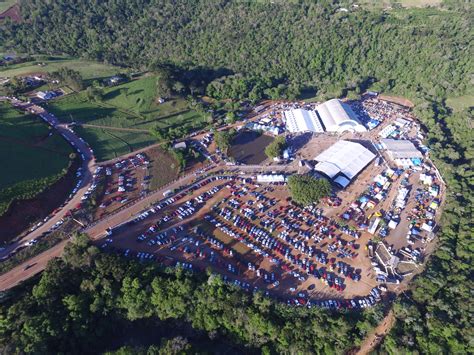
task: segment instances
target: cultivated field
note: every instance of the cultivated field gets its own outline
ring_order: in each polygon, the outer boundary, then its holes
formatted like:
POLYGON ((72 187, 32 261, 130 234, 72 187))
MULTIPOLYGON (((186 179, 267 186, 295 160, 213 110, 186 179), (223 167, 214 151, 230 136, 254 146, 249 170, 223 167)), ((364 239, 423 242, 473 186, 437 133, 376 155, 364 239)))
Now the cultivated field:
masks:
POLYGON ((4 103, 0 103, 0 161, 2 161, 2 174, 0 174, 0 215, 4 214, 13 200, 33 198, 47 187, 53 184, 64 174, 69 162, 69 155, 72 151, 69 146, 58 134, 50 132, 48 126, 33 115, 25 115, 15 110, 4 103))

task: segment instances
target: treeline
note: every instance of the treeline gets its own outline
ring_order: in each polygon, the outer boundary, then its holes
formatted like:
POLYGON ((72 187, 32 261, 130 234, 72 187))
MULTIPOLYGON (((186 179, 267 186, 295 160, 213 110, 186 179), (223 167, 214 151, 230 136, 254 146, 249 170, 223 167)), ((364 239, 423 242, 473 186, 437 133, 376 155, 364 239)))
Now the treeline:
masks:
POLYGON ((410 290, 402 295, 395 304, 394 308, 397 321, 394 328, 384 342, 381 349, 391 354, 398 354, 416 351, 428 354, 466 354, 472 352, 472 310, 474 306, 471 293, 472 288, 473 224, 474 183, 473 176, 474 138, 469 128, 474 117, 472 110, 451 114, 442 103, 431 102, 418 106, 417 113, 428 129, 428 144, 432 149, 431 156, 446 182, 448 188, 446 204, 442 216, 442 230, 438 233, 436 249, 429 261, 423 274, 415 279, 410 290))
POLYGON ((157 325, 164 321, 179 320, 190 325, 194 329, 204 331, 212 339, 218 340, 223 337, 251 351, 255 349, 262 349, 266 352, 341 353, 359 343, 361 338, 384 316, 378 307, 364 312, 330 312, 315 308, 310 309, 289 307, 271 300, 261 293, 251 294, 224 283, 219 276, 203 273, 191 275, 181 269, 161 268, 155 263, 144 264, 113 254, 102 253, 95 247, 90 245, 86 236, 77 236, 66 248, 62 259, 52 260, 35 285, 24 285, 3 295, 0 310, 2 325, 0 329, 0 342, 5 353, 94 353, 106 351, 117 337, 126 337, 120 328, 136 320, 155 320, 157 325))
MULTIPOLYGON (((472 70, 472 23, 472 6, 464 6, 463 10, 449 9, 442 10, 432 9, 395 10, 388 12, 372 12, 359 8, 346 13, 336 11, 343 5, 330 1, 233 1, 213 0, 189 1, 143 0, 73 1, 20 0, 23 24, 4 22, 0 28, 0 42, 7 49, 28 53, 62 53, 145 69, 152 64, 156 67, 175 67, 187 70, 179 82, 186 82, 192 92, 203 91, 219 98, 229 97, 257 99, 261 97, 294 97, 308 88, 328 97, 360 92, 371 86, 380 91, 392 91, 437 96, 464 92, 469 84, 469 74, 472 70)), ((174 90, 183 91, 179 84, 174 90)))

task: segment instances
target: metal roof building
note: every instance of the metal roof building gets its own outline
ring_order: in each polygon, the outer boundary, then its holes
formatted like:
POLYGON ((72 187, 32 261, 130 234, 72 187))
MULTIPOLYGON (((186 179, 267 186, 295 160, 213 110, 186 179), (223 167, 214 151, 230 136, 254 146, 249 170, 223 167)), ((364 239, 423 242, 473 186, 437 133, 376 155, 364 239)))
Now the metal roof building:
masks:
MULTIPOLYGON (((317 156, 315 160, 319 163, 315 166, 315 170, 320 172, 332 179, 341 174, 349 180, 351 180, 371 162, 375 158, 375 154, 358 143, 342 140, 337 142, 317 156)), ((342 179, 334 180, 344 187, 347 186, 348 182, 342 179)))
POLYGON ((319 118, 325 129, 325 131, 332 132, 342 132, 347 131, 364 132, 368 130, 358 121, 357 116, 349 106, 336 99, 332 99, 316 107, 319 118))
POLYGON ((293 109, 284 112, 285 120, 285 124, 288 131, 292 133, 307 132, 324 132, 324 129, 315 111, 310 111, 302 109, 293 109))
POLYGON ((421 158, 423 157, 422 153, 418 150, 412 142, 407 140, 383 139, 382 138, 381 143, 383 148, 387 150, 387 154, 389 155, 391 159, 395 160, 396 159, 402 159, 421 158))

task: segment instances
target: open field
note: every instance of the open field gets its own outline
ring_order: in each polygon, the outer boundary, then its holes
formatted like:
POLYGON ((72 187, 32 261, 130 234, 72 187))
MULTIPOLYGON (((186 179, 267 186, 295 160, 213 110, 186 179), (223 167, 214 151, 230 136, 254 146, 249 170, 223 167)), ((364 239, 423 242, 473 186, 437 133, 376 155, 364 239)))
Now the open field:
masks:
POLYGON ((75 130, 78 134, 81 137, 90 144, 94 151, 96 159, 100 161, 108 160, 131 152, 138 149, 143 148, 156 142, 156 139, 149 134, 141 132, 126 132, 114 130, 110 130, 99 128, 92 128, 76 127, 75 130))
POLYGON ((179 166, 177 161, 167 152, 160 148, 153 148, 144 152, 150 161, 150 165, 148 167, 148 171, 150 178, 150 184, 149 186, 150 190, 154 190, 176 179, 179 175, 179 166))
POLYGON ((392 7, 394 3, 399 4, 405 8, 412 8, 417 7, 419 8, 431 6, 432 7, 436 7, 441 6, 442 0, 400 0, 396 1, 382 0, 361 0, 361 5, 376 9, 392 7))
POLYGON ((458 112, 470 107, 474 106, 474 95, 465 95, 463 96, 447 98, 446 103, 454 112, 458 112))
POLYGON ((0 159, 2 162, 2 170, 9 173, 0 174, 0 188, 4 188, 25 180, 38 179, 45 178, 60 173, 68 164, 68 155, 72 151, 69 146, 59 135, 55 134, 50 135, 49 127, 39 119, 31 115, 25 115, 9 107, 5 104, 0 104, 0 159))
POLYGON ((120 71, 120 68, 114 66, 91 61, 77 59, 63 58, 60 57, 53 60, 39 60, 36 62, 30 62, 22 63, 0 68, 0 77, 10 77, 30 74, 33 73, 48 73, 56 71, 63 67, 67 67, 79 71, 85 80, 105 78, 115 74, 120 71), (38 63, 45 63, 46 65, 42 66, 38 65, 38 63))
POLYGON ((47 106, 47 110, 54 114, 61 122, 75 122, 94 126, 79 127, 79 134, 91 145, 99 161, 110 159, 157 142, 157 139, 151 136, 147 131, 157 127, 161 129, 178 129, 183 133, 202 128, 206 123, 204 117, 195 111, 189 110, 186 101, 182 99, 174 99, 161 104, 155 102, 156 89, 155 84, 156 78, 152 76, 146 76, 137 80, 104 90, 104 98, 100 103, 89 100, 84 92, 71 95, 50 102, 47 106))
POLYGON ((16 0, 0 0, 0 14, 5 11, 10 7, 16 3, 16 0))

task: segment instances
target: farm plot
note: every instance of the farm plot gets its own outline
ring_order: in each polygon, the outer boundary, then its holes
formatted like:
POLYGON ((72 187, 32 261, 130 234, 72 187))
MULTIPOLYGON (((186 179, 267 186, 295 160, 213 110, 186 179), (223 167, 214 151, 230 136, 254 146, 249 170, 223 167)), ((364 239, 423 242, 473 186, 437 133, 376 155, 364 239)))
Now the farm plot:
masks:
POLYGON ((25 115, 17 111, 5 104, 0 104, 0 159, 2 162, 2 168, 4 172, 9 172, 0 175, 0 188, 5 188, 26 180, 36 180, 50 177, 60 173, 65 168, 68 166, 69 158, 68 156, 72 151, 68 144, 58 135, 50 131, 47 125, 32 115, 25 115))

